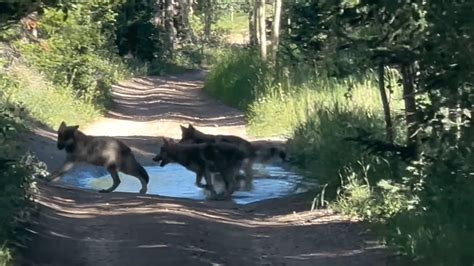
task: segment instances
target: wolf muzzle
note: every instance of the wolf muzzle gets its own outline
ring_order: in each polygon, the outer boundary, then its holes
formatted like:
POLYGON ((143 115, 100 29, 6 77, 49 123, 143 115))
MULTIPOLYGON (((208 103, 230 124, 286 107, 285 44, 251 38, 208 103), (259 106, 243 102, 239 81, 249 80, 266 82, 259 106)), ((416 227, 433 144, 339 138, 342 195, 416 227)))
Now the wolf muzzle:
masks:
POLYGON ((152 160, 156 162, 158 162, 162 160, 161 156, 160 155, 156 155, 152 160))
POLYGON ((163 167, 169 163, 169 161, 165 159, 160 155, 156 155, 152 160, 158 163, 160 163, 159 166, 162 167, 163 167))

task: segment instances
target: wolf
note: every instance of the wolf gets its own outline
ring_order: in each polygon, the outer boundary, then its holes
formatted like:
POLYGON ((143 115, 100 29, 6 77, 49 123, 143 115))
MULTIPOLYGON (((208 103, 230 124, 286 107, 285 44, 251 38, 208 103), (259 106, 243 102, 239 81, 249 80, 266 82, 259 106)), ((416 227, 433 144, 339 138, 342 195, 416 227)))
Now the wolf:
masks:
POLYGON ((116 139, 109 137, 89 136, 78 130, 79 126, 69 126, 63 121, 58 129, 57 142, 57 149, 66 151, 66 160, 60 169, 50 175, 48 179, 50 181, 55 180, 73 168, 76 162, 84 162, 99 166, 105 167, 112 177, 113 183, 111 187, 107 189, 100 190, 100 192, 111 192, 115 190, 121 182, 119 178, 118 172, 120 172, 137 177, 140 180, 142 187, 139 192, 144 195, 147 191, 147 185, 149 181, 149 177, 146 171, 137 161, 130 148, 122 142, 116 139))
POLYGON ((198 130, 189 124, 187 128, 181 125, 182 136, 181 137, 180 143, 224 143, 234 145, 245 152, 245 158, 242 166, 245 178, 245 186, 246 190, 251 190, 253 179, 253 172, 252 167, 254 163, 268 163, 276 159, 280 159, 282 161, 287 161, 287 157, 286 152, 282 149, 274 146, 270 146, 266 143, 252 143, 238 136, 226 135, 214 135, 206 134, 198 130))
POLYGON ((195 184, 199 187, 207 189, 211 192, 211 197, 215 199, 228 199, 236 189, 236 176, 239 170, 242 166, 242 163, 246 156, 244 151, 235 146, 224 143, 210 143, 190 144, 176 143, 164 139, 164 143, 159 152, 152 160, 158 162, 162 168, 169 163, 174 162, 182 165, 196 174, 195 184), (225 191, 224 195, 217 195, 213 185, 211 174, 219 174, 225 184, 225 191), (206 185, 201 184, 203 176, 205 179, 206 185))

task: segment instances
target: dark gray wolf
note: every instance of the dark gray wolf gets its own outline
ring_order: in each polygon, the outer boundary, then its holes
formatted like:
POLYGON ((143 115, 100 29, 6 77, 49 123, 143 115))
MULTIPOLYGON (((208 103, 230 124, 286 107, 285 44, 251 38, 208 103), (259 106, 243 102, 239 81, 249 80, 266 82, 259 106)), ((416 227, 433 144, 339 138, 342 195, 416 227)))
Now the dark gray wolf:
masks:
POLYGON ((78 130, 79 126, 67 126, 65 122, 62 122, 58 130, 57 147, 60 150, 65 149, 66 153, 66 159, 62 167, 57 171, 51 174, 48 180, 55 180, 68 171, 71 170, 76 162, 84 162, 99 166, 105 167, 111 175, 113 179, 113 184, 109 189, 100 190, 100 192, 111 192, 116 189, 120 182, 118 172, 122 172, 136 177, 140 180, 142 187, 140 191, 143 194, 147 192, 147 185, 149 181, 149 177, 146 171, 136 160, 130 148, 122 142, 110 137, 103 137, 89 136, 78 130))
POLYGON ((190 144, 176 143, 164 139, 164 143, 159 152, 152 160, 159 162, 161 167, 163 167, 170 162, 174 162, 182 165, 191 171, 196 172, 196 178, 195 182, 197 186, 209 190, 213 199, 228 199, 236 189, 236 176, 246 156, 244 151, 235 146, 224 143, 212 143, 190 144), (214 188, 211 175, 217 173, 225 184, 225 193, 221 194, 217 194, 214 188), (206 186, 201 183, 203 176, 206 181, 206 186))
POLYGON ((214 135, 206 134, 198 130, 191 125, 187 127, 181 126, 182 136, 180 143, 224 143, 234 145, 245 152, 245 159, 242 166, 245 177, 245 186, 247 190, 250 190, 252 186, 253 176, 253 172, 252 167, 254 163, 268 163, 276 159, 286 161, 287 157, 286 152, 281 148, 265 143, 252 143, 238 136, 226 135, 214 135))

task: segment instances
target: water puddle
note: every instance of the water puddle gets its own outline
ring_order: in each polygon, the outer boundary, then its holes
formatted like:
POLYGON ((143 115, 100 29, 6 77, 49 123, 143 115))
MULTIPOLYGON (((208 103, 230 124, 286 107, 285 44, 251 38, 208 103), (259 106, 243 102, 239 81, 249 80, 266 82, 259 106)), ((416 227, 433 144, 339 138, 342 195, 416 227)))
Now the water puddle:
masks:
MULTIPOLYGON (((316 185, 315 183, 306 181, 300 176, 277 165, 270 165, 266 166, 260 165, 255 167, 255 175, 253 191, 236 191, 231 198, 238 204, 245 204, 273 198, 278 198, 290 195, 304 192, 316 185)), ((150 177, 147 194, 151 194, 172 197, 185 198, 197 200, 206 200, 206 194, 203 190, 195 186, 195 174, 189 171, 180 165, 176 164, 170 164, 165 167, 153 166, 145 167, 150 177)), ((89 166, 84 166, 73 170, 61 178, 61 182, 65 183, 69 185, 97 190, 108 188, 112 183, 112 179, 106 170, 102 168, 89 166)), ((141 187, 140 182, 134 177, 120 173, 121 183, 115 191, 137 193, 141 187)))

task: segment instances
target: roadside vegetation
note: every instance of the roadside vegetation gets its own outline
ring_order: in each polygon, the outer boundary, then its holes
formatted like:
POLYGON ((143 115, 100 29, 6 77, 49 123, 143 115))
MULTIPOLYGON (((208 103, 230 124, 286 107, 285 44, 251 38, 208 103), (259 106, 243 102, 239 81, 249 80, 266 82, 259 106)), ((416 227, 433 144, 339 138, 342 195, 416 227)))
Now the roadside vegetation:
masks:
MULTIPOLYGON (((308 1, 283 4, 279 44, 276 57, 272 58, 274 42, 272 25, 264 30, 272 33, 262 37, 260 26, 250 26, 250 44, 245 49, 230 49, 220 57, 209 73, 204 89, 211 95, 246 112, 251 132, 258 136, 287 136, 293 164, 298 166, 311 178, 316 178, 322 185, 314 201, 319 206, 328 206, 336 210, 359 217, 371 223, 382 241, 403 257, 408 264, 465 265, 474 263, 473 217, 474 205, 470 200, 474 186, 472 181, 474 161, 472 150, 473 136, 472 82, 473 61, 465 55, 472 53, 473 21, 466 11, 473 8, 473 4, 465 2, 447 3, 440 1, 400 1, 396 3, 365 1, 308 1), (262 38, 270 39, 269 43, 261 45, 262 38)), ((261 14, 262 7, 258 1, 249 12, 261 14)), ((275 17, 266 13, 274 23, 275 17)))
POLYGON ((54 129, 62 119, 69 123, 85 124, 99 117, 109 104, 111 84, 136 74, 168 74, 201 67, 211 67, 205 86, 208 94, 244 111, 249 121, 251 133, 257 136, 284 136, 289 138, 288 147, 293 163, 321 184, 315 202, 317 206, 330 208, 365 219, 376 228, 381 240, 406 259, 408 264, 471 265, 474 261, 474 204, 471 199, 474 191, 473 118, 473 49, 474 22, 472 1, 413 0, 391 1, 314 0, 287 2, 279 1, 180 1, 174 5, 172 1, 61 1, 49 0, 0 3, 0 123, 0 166, 2 173, 0 192, 0 264, 10 263, 26 235, 22 229, 28 219, 35 176, 42 173, 43 166, 32 157, 21 153, 21 145, 16 138, 18 132, 38 123, 54 129))

